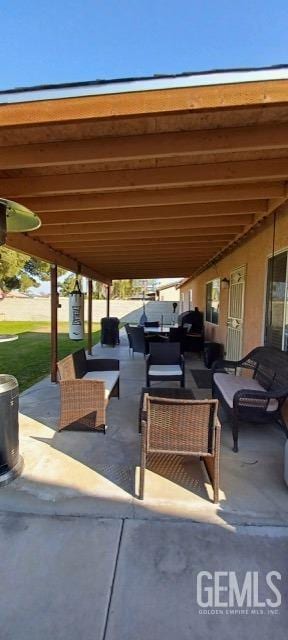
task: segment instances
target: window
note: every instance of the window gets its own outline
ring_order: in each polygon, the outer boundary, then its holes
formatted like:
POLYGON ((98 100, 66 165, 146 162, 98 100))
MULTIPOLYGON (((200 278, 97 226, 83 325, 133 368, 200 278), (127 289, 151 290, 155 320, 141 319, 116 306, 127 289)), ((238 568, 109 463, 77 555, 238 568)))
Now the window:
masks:
POLYGON ((193 293, 191 288, 189 291, 189 311, 192 310, 193 306, 193 293))
POLYGON ((206 321, 217 325, 219 322, 219 314, 220 292, 220 279, 214 279, 206 284, 206 321))
POLYGON ((265 334, 265 344, 271 346, 288 351, 288 251, 277 254, 268 260, 267 286, 266 301, 265 334))

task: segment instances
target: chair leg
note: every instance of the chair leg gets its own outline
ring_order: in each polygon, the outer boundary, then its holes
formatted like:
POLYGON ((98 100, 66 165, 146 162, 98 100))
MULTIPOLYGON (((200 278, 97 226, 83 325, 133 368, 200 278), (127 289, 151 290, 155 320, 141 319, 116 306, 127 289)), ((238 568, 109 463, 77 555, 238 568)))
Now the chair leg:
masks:
POLYGON ((238 436, 239 430, 237 417, 235 416, 233 416, 232 434, 233 436, 233 452, 238 453, 238 436))
POLYGON ((146 454, 142 449, 141 456, 140 470, 139 487, 139 499, 142 500, 144 499, 144 495, 145 477, 146 457, 146 454))
POLYGON ((214 500, 213 500, 215 504, 219 503, 219 489, 217 485, 216 487, 214 483, 213 488, 214 496, 214 500))

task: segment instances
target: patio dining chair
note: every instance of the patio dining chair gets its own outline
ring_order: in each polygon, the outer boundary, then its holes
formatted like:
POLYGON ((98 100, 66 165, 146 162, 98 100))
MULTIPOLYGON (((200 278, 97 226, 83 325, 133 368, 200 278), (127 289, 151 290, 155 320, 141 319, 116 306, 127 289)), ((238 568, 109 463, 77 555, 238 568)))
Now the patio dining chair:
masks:
POLYGON ((172 342, 178 342, 180 345, 180 349, 182 355, 185 351, 186 343, 187 329, 183 327, 172 327, 170 328, 169 337, 169 341, 172 342))
POLYGON ((161 343, 153 342, 149 344, 149 354, 146 359, 146 387, 150 386, 151 381, 176 381, 180 382, 182 388, 185 386, 185 365, 184 360, 179 343, 161 343))
POLYGON ((214 493, 214 503, 219 502, 219 462, 221 425, 217 417, 218 402, 214 400, 203 400, 175 399, 159 397, 149 397, 146 393, 147 411, 147 418, 142 427, 139 496, 140 500, 144 498, 145 472, 149 455, 157 453, 184 456, 195 456, 200 457, 204 464, 212 485, 214 493))
POLYGON ((128 343, 129 355, 130 355, 132 348, 131 328, 129 324, 127 322, 125 325, 126 334, 127 334, 128 343))
POLYGON ((128 335, 129 345, 132 350, 133 358, 135 352, 141 353, 145 356, 148 349, 147 344, 145 338, 144 328, 140 326, 135 327, 131 326, 129 328, 130 340, 128 335))

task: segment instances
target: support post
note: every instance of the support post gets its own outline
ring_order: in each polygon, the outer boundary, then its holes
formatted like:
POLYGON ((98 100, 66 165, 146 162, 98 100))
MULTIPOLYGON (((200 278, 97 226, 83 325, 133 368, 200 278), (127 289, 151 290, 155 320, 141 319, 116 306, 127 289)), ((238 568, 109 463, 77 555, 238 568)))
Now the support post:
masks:
POLYGON ((57 381, 57 372, 58 350, 58 303, 57 280, 57 265, 51 265, 50 273, 51 287, 51 382, 56 383, 57 381))
POLYGON ((92 356, 92 307, 93 299, 92 301, 93 288, 93 284, 91 279, 88 279, 88 354, 92 356))
POLYGON ((106 317, 110 317, 110 287, 111 286, 107 285, 107 290, 106 305, 106 317))

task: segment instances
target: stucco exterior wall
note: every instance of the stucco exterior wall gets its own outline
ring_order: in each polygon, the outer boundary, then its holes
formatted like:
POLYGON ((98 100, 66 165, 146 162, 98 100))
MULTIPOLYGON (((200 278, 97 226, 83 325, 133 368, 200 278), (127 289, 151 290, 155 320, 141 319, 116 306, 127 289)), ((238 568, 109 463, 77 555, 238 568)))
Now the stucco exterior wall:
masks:
POLYGON ((159 290, 159 301, 165 301, 178 302, 180 299, 180 291, 175 286, 171 286, 171 287, 164 288, 159 290))
MULTIPOLYGON (((188 300, 188 292, 192 287, 193 297, 193 306, 198 306, 200 310, 205 312, 205 301, 206 283, 215 278, 230 278, 230 272, 246 264, 246 282, 244 316, 243 355, 256 346, 263 344, 264 332, 264 320, 266 289, 267 259, 272 254, 273 238, 273 216, 271 216, 259 230, 258 233, 254 235, 230 254, 225 257, 214 266, 208 269, 193 280, 188 281, 182 285, 181 292, 184 296, 184 300, 188 300)), ((221 288, 220 299, 220 320, 218 326, 205 322, 205 334, 207 338, 226 344, 227 322, 229 290, 221 288)), ((278 209, 276 218, 275 251, 288 248, 288 208, 286 204, 278 209)), ((184 302, 185 310, 187 306, 184 302)))

